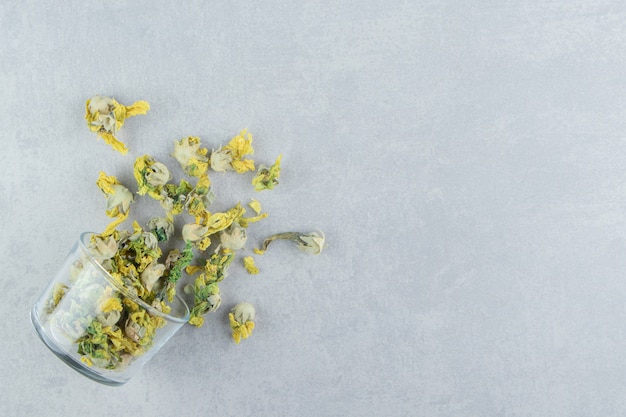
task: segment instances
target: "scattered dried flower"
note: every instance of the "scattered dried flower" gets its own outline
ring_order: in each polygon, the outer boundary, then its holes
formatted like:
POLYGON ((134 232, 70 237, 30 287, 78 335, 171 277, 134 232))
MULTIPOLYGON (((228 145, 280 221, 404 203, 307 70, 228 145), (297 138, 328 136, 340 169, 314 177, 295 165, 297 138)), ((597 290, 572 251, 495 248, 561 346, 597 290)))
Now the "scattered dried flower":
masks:
POLYGON ((161 277, 165 271, 165 265, 157 263, 152 263, 141 272, 141 281, 145 287, 148 291, 152 291, 154 285, 161 277))
POLYGON ((264 241, 261 249, 255 249, 255 253, 262 254, 266 251, 269 244, 275 240, 281 239, 284 240, 289 240, 297 243, 299 249, 304 252, 316 255, 320 254, 325 246, 325 236, 323 232, 311 232, 307 233, 293 232, 287 232, 285 233, 280 233, 269 237, 264 241))
POLYGON ((185 241, 196 242, 200 241, 208 231, 208 228, 209 227, 193 223, 191 224, 184 224, 182 232, 183 238, 185 241))
POLYGON ((246 242, 247 238, 246 231, 237 223, 232 223, 229 228, 224 230, 220 232, 220 241, 223 248, 233 250, 239 250, 243 248, 246 242))
MULTIPOLYGON (((92 237, 89 247, 94 257, 125 290, 123 295, 110 287, 93 284, 80 289, 81 299, 60 303, 75 282, 55 286, 47 303, 47 311, 68 308, 61 325, 75 340, 82 361, 90 366, 120 370, 149 349, 157 329, 165 324, 164 318, 140 306, 136 297, 161 312, 168 313, 176 291, 176 286, 184 271, 194 278, 193 284, 184 285, 184 289, 194 300, 188 323, 199 327, 203 325, 205 314, 218 310, 222 302, 219 283, 227 277, 229 268, 235 257, 235 252, 244 248, 248 236, 246 228, 251 224, 267 217, 258 201, 252 199, 249 204, 256 216, 244 217, 246 211, 239 203, 224 212, 209 212, 208 208, 215 198, 207 172, 209 167, 218 172, 233 171, 243 173, 256 170, 254 161, 246 157, 253 154, 252 135, 244 129, 224 146, 212 151, 209 157, 199 138, 190 136, 175 142, 173 156, 188 176, 197 178, 195 185, 184 179, 174 184, 169 167, 146 154, 136 159, 133 168, 139 195, 148 195, 158 201, 165 210, 165 216, 150 219, 144 228, 134 221, 131 231, 115 229, 128 217, 134 198, 132 193, 114 177, 101 172, 96 183, 106 197, 106 215, 114 219, 102 234, 92 237), (174 217, 184 212, 193 217, 196 222, 185 224, 179 232, 185 242, 184 250, 172 249, 163 260, 159 244, 170 240, 174 233, 174 217), (191 265, 195 250, 206 251, 214 238, 220 239, 211 256, 202 255, 203 264, 191 265), (83 300, 96 300, 98 308, 95 314, 86 313, 80 304, 88 304, 83 300)), ((96 96, 86 102, 88 127, 123 154, 128 150, 115 137, 127 117, 147 113, 149 106, 145 101, 126 107, 109 97, 96 96)), ((255 310, 250 303, 238 303, 228 315, 235 343, 250 336, 254 328, 255 310)), ((321 232, 306 233, 282 233, 265 239, 262 249, 254 249, 255 253, 263 253, 274 239, 286 239, 296 242, 299 249, 317 255, 323 250, 325 238, 321 232)), ((280 155, 271 167, 261 166, 252 182, 256 190, 272 189, 279 182, 281 159, 280 155)), ((244 267, 251 275, 259 272, 251 255, 242 258, 244 267)), ((71 266, 71 275, 75 281, 87 264, 82 259, 71 266)))
POLYGON ((181 167, 189 176, 200 177, 205 174, 208 168, 208 159, 206 156, 207 152, 207 148, 201 148, 201 143, 200 138, 191 136, 182 139, 175 143, 175 148, 172 155, 179 163, 181 167))
POLYGON ((257 175, 253 178, 252 183, 257 191, 268 190, 272 189, 279 184, 278 179, 280 175, 282 154, 281 156, 280 154, 273 165, 269 167, 261 166, 258 171, 257 175))
POLYGON ((174 233, 174 225, 172 221, 167 218, 156 217, 149 219, 146 225, 147 229, 154 234, 159 242, 167 241, 174 233))
POLYGON ((217 172, 223 172, 234 169, 231 164, 233 160, 232 155, 231 157, 230 152, 220 147, 217 151, 213 150, 210 157, 210 165, 213 170, 217 172))
POLYGON ((117 151, 125 155, 128 150, 124 143, 118 140, 115 136, 122 127, 126 118, 142 114, 146 114, 150 107, 148 103, 144 101, 138 101, 129 106, 124 106, 111 97, 98 95, 86 101, 86 113, 85 117, 90 130, 97 133, 103 140, 117 151))
POLYGON ((232 331, 232 336, 235 343, 239 344, 241 340, 250 337, 255 326, 254 320, 255 318, 255 310, 253 305, 249 303, 243 302, 236 305, 229 314, 229 320, 232 331))

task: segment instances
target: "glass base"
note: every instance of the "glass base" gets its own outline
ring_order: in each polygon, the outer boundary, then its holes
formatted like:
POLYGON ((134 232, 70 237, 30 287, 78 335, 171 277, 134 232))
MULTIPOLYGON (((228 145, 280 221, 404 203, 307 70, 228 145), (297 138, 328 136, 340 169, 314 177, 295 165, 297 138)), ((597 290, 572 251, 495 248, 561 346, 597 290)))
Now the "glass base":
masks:
POLYGON ((66 352, 51 338, 49 336, 41 325, 37 314, 36 309, 31 309, 31 321, 38 335, 48 349, 60 359, 74 370, 96 382, 110 386, 120 386, 129 381, 123 381, 111 379, 88 367, 88 366, 71 356, 66 352))

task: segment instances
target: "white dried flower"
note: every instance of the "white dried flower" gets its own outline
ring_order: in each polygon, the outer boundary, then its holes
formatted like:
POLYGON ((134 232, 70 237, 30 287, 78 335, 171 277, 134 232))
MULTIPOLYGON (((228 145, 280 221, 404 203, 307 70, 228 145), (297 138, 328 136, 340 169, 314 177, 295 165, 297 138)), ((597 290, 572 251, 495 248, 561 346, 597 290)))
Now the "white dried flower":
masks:
POLYGON ((151 291, 154 285, 159 279, 163 274, 165 270, 165 265, 157 263, 152 263, 143 270, 140 275, 141 281, 145 288, 149 291, 151 291))
POLYGON ((184 224, 182 232, 184 242, 185 241, 197 242, 201 240, 208 231, 208 227, 193 223, 189 224, 184 224))
POLYGON ((152 186, 156 187, 164 185, 171 179, 171 175, 169 170, 165 164, 158 162, 153 162, 150 166, 148 171, 145 176, 148 183, 152 186))
POLYGON ((212 294, 208 296, 206 301, 209 305, 209 306, 206 311, 207 313, 216 311, 220 306, 222 301, 221 295, 219 293, 215 294, 212 294))
POLYGON ((124 331, 127 337, 128 337, 133 341, 137 343, 144 337, 146 333, 146 329, 134 321, 130 318, 128 318, 125 324, 124 331))
POLYGON ((173 210, 174 206, 174 202, 173 198, 169 197, 165 192, 162 192, 161 195, 163 197, 159 202, 161 206, 166 212, 170 212, 173 210))
POLYGON ((91 255, 99 262, 101 263, 105 260, 112 258, 116 253, 118 248, 117 243, 113 237, 109 236, 108 238, 104 239, 97 237, 95 239, 89 247, 91 255))
POLYGON ((113 184, 110 188, 114 191, 107 196, 107 205, 106 212, 113 212, 116 208, 119 213, 124 214, 128 212, 130 205, 134 199, 133 195, 127 188, 122 185, 118 184, 113 184))
POLYGON ((91 115, 98 115, 95 119, 91 121, 91 125, 96 127, 100 130, 103 130, 111 134, 115 134, 117 131, 117 121, 114 114, 115 102, 112 98, 104 96, 95 96, 89 100, 88 110, 91 115))
POLYGON ((114 107, 114 100, 109 97, 97 95, 90 99, 88 107, 89 112, 93 114, 97 112, 101 114, 107 114, 113 111, 114 107))
POLYGON ((147 249, 155 250, 158 246, 158 239, 153 233, 149 232, 141 231, 141 230, 132 234, 128 239, 133 242, 139 239, 143 239, 143 242, 147 249))
POLYGON ((176 262, 180 259, 182 255, 180 251, 177 249, 172 249, 168 254, 168 255, 165 260, 165 266, 169 271, 175 262, 176 262))
POLYGON ((253 305, 249 303, 245 302, 241 302, 234 306, 231 311, 233 314, 234 318, 237 322, 242 324, 255 319, 255 309, 253 305))
POLYGON ((91 124, 112 134, 117 134, 117 129, 116 120, 113 116, 109 115, 99 115, 97 119, 94 120, 91 124))
POLYGON ((174 232, 174 226, 173 222, 166 218, 154 217, 149 220, 146 224, 147 229, 157 236, 157 241, 166 241, 171 237, 174 232))
POLYGON ((298 248, 302 251, 310 254, 317 255, 321 253, 324 247, 325 243, 325 235, 321 232, 312 232, 307 234, 303 234, 299 236, 298 248))
POLYGON ((116 324, 119 320, 121 316, 121 312, 116 310, 112 310, 112 311, 98 315, 97 320, 104 326, 111 326, 111 327, 116 324))
POLYGON ((247 239, 246 230, 236 223, 233 223, 228 229, 224 230, 220 233, 220 241, 223 248, 233 250, 239 250, 243 248, 247 239))
POLYGON ((205 162, 209 159, 202 153, 200 139, 195 137, 188 137, 175 142, 175 147, 172 155, 179 163, 183 167, 187 166, 192 158, 201 162, 205 162))
POLYGON ((210 158, 210 167, 215 171, 220 172, 224 172, 228 170, 233 170, 231 163, 233 159, 229 151, 220 149, 216 150, 212 150, 210 158))
POLYGON ((292 232, 286 232, 273 235, 266 239, 264 241, 260 252, 264 252, 272 241, 280 239, 289 240, 297 243, 299 249, 304 252, 316 255, 320 254, 325 246, 325 235, 321 232, 312 232, 308 233, 292 232))

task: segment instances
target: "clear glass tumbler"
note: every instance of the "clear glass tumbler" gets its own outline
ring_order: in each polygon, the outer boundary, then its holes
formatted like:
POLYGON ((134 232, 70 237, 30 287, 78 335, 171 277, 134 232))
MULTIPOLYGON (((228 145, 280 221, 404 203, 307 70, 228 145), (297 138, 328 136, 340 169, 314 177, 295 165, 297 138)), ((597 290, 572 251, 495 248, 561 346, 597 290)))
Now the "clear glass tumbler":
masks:
POLYGON ((39 298, 31 312, 31 320, 40 338, 51 351, 72 368, 95 381, 112 386, 121 385, 129 381, 187 321, 189 317, 189 310, 184 300, 177 296, 169 306, 166 314, 157 302, 151 306, 136 296, 106 271, 90 252, 88 247, 92 233, 83 233, 69 253, 63 265, 52 281, 39 298))

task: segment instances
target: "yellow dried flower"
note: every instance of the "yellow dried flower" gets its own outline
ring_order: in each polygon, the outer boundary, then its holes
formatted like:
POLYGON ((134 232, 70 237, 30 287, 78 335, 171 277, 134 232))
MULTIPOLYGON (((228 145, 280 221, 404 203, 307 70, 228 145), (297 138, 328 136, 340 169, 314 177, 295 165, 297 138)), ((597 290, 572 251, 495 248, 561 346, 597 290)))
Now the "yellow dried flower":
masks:
POLYGON ((195 316, 190 318, 189 323, 197 327, 201 327, 204 323, 204 318, 201 316, 195 316))
POLYGON ((175 142, 175 148, 173 154, 172 154, 179 163, 182 169, 189 175, 200 178, 205 175, 205 174, 208 169, 208 159, 206 155, 208 151, 206 148, 201 148, 201 143, 200 138, 190 136, 175 142))
POLYGON ((134 198, 131 192, 119 182, 115 176, 107 176, 104 172, 100 172, 99 177, 96 184, 105 195, 107 199, 107 205, 106 214, 110 217, 117 217, 117 219, 110 223, 102 234, 101 236, 105 237, 111 235, 117 226, 123 222, 128 217, 130 204, 133 202, 134 198))
POLYGON ((232 336, 235 343, 239 344, 242 339, 250 337, 255 326, 254 320, 255 316, 255 309, 251 304, 243 302, 236 305, 229 314, 229 320, 232 331, 232 336))
POLYGON ((102 312, 107 313, 113 311, 122 311, 123 309, 120 298, 115 297, 111 297, 104 301, 106 302, 101 304, 100 308, 102 312))
POLYGON ((252 135, 245 129, 236 136, 231 139, 228 145, 212 151, 210 159, 211 167, 214 171, 222 172, 233 169, 238 173, 244 173, 250 171, 254 171, 255 168, 253 159, 244 159, 245 156, 253 154, 254 150, 252 146, 252 135))
POLYGON ((271 190, 279 183, 278 179, 280 175, 281 166, 280 168, 282 156, 283 155, 279 155, 276 160, 274 164, 268 168, 268 167, 261 166, 256 176, 253 178, 252 183, 257 191, 267 190, 271 190))
POLYGON ((217 232, 221 231, 229 227, 233 222, 238 220, 245 213, 245 209, 238 203, 236 206, 224 212, 217 213, 213 214, 207 219, 206 224, 208 228, 206 235, 210 235, 217 232))
POLYGON ((132 170, 138 186, 137 194, 142 195, 147 194, 156 200, 163 200, 164 196, 162 192, 163 186, 171 177, 169 171, 165 165, 155 161, 150 155, 144 155, 136 159, 132 170))
POLYGON ((86 101, 86 113, 85 118, 90 130, 97 133, 103 140, 117 151, 125 155, 128 150, 125 144, 118 140, 115 136, 122 127, 126 118, 142 114, 146 114, 150 107, 146 101, 138 101, 129 106, 124 106, 111 97, 101 96, 98 95, 86 101))
POLYGON ((243 129, 240 134, 232 138, 228 145, 225 146, 224 149, 228 150, 233 158, 233 159, 237 160, 241 160, 245 155, 253 154, 254 151, 252 145, 252 135, 246 130, 248 129, 243 129))

